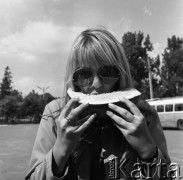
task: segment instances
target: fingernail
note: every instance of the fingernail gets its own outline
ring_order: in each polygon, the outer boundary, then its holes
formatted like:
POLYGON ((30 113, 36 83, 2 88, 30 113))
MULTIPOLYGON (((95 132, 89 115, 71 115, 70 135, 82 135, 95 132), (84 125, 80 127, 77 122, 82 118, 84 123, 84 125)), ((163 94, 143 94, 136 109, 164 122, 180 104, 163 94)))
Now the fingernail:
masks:
POLYGON ((96 113, 92 114, 91 116, 89 116, 94 118, 98 115, 96 113))
POLYGON ((88 106, 89 104, 90 103, 86 102, 82 104, 86 105, 84 106, 88 106))
POLYGON ((92 115, 95 117, 98 115, 95 113, 92 115))
POLYGON ((106 114, 109 115, 111 114, 111 111, 106 111, 106 114))
POLYGON ((107 105, 111 108, 115 106, 114 105, 110 103, 107 105))

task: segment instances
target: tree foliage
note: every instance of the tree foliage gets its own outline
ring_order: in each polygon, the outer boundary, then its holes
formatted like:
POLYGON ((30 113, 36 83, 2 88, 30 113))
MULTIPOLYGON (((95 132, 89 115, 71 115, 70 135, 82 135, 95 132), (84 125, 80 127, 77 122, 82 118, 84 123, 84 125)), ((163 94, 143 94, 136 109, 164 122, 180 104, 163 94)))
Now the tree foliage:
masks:
POLYGON ((145 61, 146 57, 146 51, 144 47, 141 46, 144 44, 142 44, 144 37, 143 33, 139 32, 140 33, 135 33, 129 32, 125 34, 124 35, 122 39, 122 45, 124 48, 127 58, 129 61, 131 71, 135 86, 135 87, 139 89, 142 85, 142 79, 148 77, 148 73, 146 63, 145 61))
POLYGON ((148 54, 150 52, 153 50, 153 46, 150 40, 150 36, 148 34, 145 38, 143 33, 141 32, 136 33, 138 32, 133 33, 131 32, 126 32, 122 38, 122 45, 124 48, 127 58, 129 62, 133 80, 134 82, 134 87, 141 91, 143 95, 143 98, 149 98, 149 82, 148 75, 149 69, 147 68, 151 68, 152 74, 152 82, 154 87, 155 87, 159 84, 158 83, 157 77, 159 72, 159 66, 160 62, 158 57, 155 59, 150 58, 148 54), (148 60, 151 65, 149 67, 148 60))
POLYGON ((4 76, 2 80, 2 83, 0 85, 0 97, 2 100, 5 96, 9 96, 11 95, 12 87, 12 75, 9 67, 7 66, 5 69, 4 76))
POLYGON ((11 96, 13 96, 17 98, 17 101, 21 101, 19 102, 23 101, 22 92, 19 91, 15 89, 13 89, 11 93, 11 96))
POLYGON ((1 97, 0 102, 0 117, 4 117, 5 122, 10 122, 8 121, 15 120, 17 118, 31 118, 38 122, 40 121, 40 117, 44 109, 45 105, 54 99, 55 99, 51 94, 47 93, 45 93, 42 95, 37 94, 34 90, 28 94, 25 98, 22 97, 22 93, 17 90, 12 88, 12 75, 9 67, 7 66, 5 69, 4 76, 2 80, 0 92, 1 97))
POLYGON ((17 97, 13 96, 6 96, 6 98, 2 99, 0 102, 0 112, 1 110, 0 114, 2 114, 5 119, 6 123, 9 120, 14 120, 16 118, 20 111, 21 105, 21 101, 20 103, 17 99, 17 97))
POLYGON ((44 94, 44 96, 42 95, 37 94, 33 89, 32 92, 31 92, 24 98, 23 103, 20 110, 21 117, 31 117, 35 120, 33 121, 39 122, 41 118, 41 116, 43 112, 45 105, 52 101, 54 99, 55 99, 51 94, 47 93, 44 94))
POLYGON ((161 82, 160 86, 161 92, 160 96, 163 97, 167 97, 178 96, 183 95, 183 39, 175 36, 175 35, 170 38, 169 39, 168 37, 167 46, 164 51, 163 56, 163 63, 161 75, 161 82))
POLYGON ((39 95, 40 94, 35 93, 34 89, 33 91, 28 94, 24 99, 21 109, 21 115, 22 117, 26 117, 30 116, 36 118, 38 118, 41 114, 43 110, 41 99, 39 95))

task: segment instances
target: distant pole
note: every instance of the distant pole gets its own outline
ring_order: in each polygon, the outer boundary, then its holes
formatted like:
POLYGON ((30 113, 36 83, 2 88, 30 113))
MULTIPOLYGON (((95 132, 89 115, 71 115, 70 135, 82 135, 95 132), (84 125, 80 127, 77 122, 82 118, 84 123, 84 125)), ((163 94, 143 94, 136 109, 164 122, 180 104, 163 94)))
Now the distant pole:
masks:
POLYGON ((38 86, 37 86, 39 89, 43 91, 43 102, 45 98, 45 89, 46 91, 49 87, 50 86, 44 87, 42 87, 42 88, 38 86))
POLYGON ((150 94, 150 99, 153 99, 153 89, 152 82, 151 71, 150 60, 148 56, 147 58, 148 70, 149 80, 150 94))

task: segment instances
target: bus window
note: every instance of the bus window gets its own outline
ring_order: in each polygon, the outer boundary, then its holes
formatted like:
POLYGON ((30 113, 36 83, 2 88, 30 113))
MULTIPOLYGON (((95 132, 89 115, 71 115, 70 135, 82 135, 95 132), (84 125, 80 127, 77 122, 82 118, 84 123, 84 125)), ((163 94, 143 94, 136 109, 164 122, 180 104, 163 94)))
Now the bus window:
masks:
POLYGON ((157 112, 164 112, 164 106, 162 105, 157 105, 157 112))
POLYGON ((183 111, 183 104, 175 104, 175 111, 183 111))
POLYGON ((170 112, 173 111, 173 105, 171 104, 169 104, 165 106, 165 110, 166 112, 170 112))

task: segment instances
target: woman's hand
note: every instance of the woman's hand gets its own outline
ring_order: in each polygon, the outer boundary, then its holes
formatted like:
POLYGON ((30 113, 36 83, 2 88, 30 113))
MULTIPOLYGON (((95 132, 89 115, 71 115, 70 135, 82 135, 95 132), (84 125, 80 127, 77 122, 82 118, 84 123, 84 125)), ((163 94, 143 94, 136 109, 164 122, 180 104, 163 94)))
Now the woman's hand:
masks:
POLYGON ((130 110, 131 112, 123 108, 113 104, 109 104, 109 108, 115 112, 117 113, 110 112, 112 111, 107 111, 107 115, 112 118, 112 119, 116 125, 116 126, 122 133, 130 145, 138 152, 139 156, 143 159, 147 159, 151 157, 157 149, 156 144, 155 144, 149 131, 144 117, 140 111, 134 103, 125 98, 119 98, 121 102, 125 104, 130 110))
POLYGON ((79 99, 71 99, 65 106, 62 111, 59 117, 56 121, 57 127, 57 138, 54 146, 53 147, 53 164, 54 174, 58 177, 60 177, 63 173, 66 166, 66 164, 71 153, 73 151, 77 144, 82 133, 88 128, 95 118, 95 114, 93 115, 88 116, 82 119, 78 119, 78 115, 89 105, 87 104, 82 104, 77 107, 76 108, 76 103, 79 99))
POLYGON ((87 104, 81 104, 77 107, 75 107, 75 105, 78 100, 79 99, 71 99, 65 106, 62 111, 57 121, 56 120, 57 126, 57 139, 62 145, 67 146, 67 148, 72 150, 74 147, 78 142, 79 138, 81 135, 85 130, 93 121, 95 117, 95 114, 88 116, 82 119, 78 119, 78 115, 89 105, 87 104))

